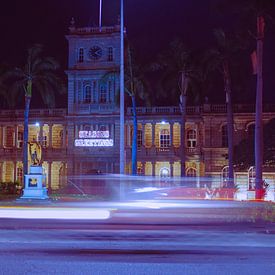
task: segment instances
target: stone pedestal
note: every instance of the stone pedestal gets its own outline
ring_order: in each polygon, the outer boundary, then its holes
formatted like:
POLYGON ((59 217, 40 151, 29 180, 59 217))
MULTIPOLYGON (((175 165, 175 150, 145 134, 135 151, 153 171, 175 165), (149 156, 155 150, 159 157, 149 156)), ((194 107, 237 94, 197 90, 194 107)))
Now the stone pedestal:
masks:
POLYGON ((24 176, 25 178, 25 186, 23 190, 23 194, 20 199, 48 199, 46 184, 46 176, 43 172, 42 166, 30 166, 30 173, 24 176))

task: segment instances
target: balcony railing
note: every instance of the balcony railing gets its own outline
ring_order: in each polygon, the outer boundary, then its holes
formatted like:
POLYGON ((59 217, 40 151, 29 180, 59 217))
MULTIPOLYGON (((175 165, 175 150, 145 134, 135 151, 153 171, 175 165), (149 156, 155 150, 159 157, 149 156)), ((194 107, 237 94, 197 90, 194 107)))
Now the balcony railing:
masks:
MULTIPOLYGON (((226 113, 227 107, 226 109, 226 104, 205 104, 202 106, 187 106, 186 111, 188 115, 191 115, 205 113, 226 113)), ((138 115, 150 115, 154 114, 156 115, 161 114, 159 115, 165 114, 180 115, 180 108, 175 106, 170 106, 164 107, 166 106, 162 107, 137 107, 136 111, 138 115)), ((251 104, 235 104, 237 105, 233 105, 233 111, 236 113, 254 113, 255 111, 255 105, 251 104)), ((263 111, 266 112, 275 112, 275 104, 267 104, 263 105, 263 111)), ((127 115, 132 115, 132 108, 127 108, 127 115)))
MULTIPOLYGON (((39 117, 52 116, 56 116, 61 117, 66 116, 67 112, 67 109, 59 108, 61 109, 30 109, 29 116, 32 117, 39 117)), ((21 110, 1 110, 0 112, 0 116, 5 117, 19 117, 23 118, 24 116, 24 110, 20 109, 21 110)))

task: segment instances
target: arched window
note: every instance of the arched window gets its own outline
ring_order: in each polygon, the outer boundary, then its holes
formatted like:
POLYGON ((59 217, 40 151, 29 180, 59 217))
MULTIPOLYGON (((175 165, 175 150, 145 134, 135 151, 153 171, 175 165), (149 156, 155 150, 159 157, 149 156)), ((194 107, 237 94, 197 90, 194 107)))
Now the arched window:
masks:
POLYGON ((196 146, 197 137, 196 135, 196 131, 192 129, 193 130, 188 130, 187 133, 187 147, 190 148, 195 148, 196 146))
POLYGON ((166 178, 170 176, 170 170, 168 168, 164 167, 165 168, 161 168, 160 171, 160 177, 162 178, 166 178))
POLYGON ((223 125, 221 131, 222 129, 222 147, 228 147, 228 138, 227 125, 223 125))
POLYGON ((82 63, 84 60, 84 49, 82 48, 80 48, 78 52, 78 62, 82 63))
POLYGON ((196 177, 197 172, 195 168, 188 168, 186 171, 186 176, 191 177, 196 177))
POLYGON ((109 62, 113 61, 113 47, 108 47, 108 60, 109 62))
POLYGON ((84 97, 84 102, 86 103, 90 103, 91 101, 92 94, 91 91, 91 86, 87 85, 89 86, 85 86, 84 97))
POLYGON ((169 130, 165 129, 162 129, 160 132, 160 148, 166 148, 170 147, 170 135, 169 130))
POLYGON ((248 136, 249 138, 253 138, 255 133, 255 124, 253 123, 254 124, 250 124, 247 129, 248 133, 248 136))
POLYGON ((248 171, 248 190, 254 190, 255 188, 255 175, 256 175, 255 171, 255 167, 253 166, 249 168, 248 171))
POLYGON ((222 179, 222 182, 223 186, 226 186, 229 178, 229 166, 224 166, 226 167, 223 167, 221 175, 222 179))

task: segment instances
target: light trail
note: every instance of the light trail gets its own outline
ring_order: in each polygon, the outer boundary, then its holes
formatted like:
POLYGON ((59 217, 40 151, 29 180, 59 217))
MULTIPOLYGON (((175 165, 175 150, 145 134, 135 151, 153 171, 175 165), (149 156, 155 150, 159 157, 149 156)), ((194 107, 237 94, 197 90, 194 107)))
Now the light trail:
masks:
POLYGON ((75 208, 37 208, 39 207, 33 208, 18 208, 20 207, 12 208, 8 207, 0 208, 0 218, 4 218, 27 219, 60 219, 67 220, 65 219, 82 220, 104 220, 110 218, 111 209, 105 209, 75 208))

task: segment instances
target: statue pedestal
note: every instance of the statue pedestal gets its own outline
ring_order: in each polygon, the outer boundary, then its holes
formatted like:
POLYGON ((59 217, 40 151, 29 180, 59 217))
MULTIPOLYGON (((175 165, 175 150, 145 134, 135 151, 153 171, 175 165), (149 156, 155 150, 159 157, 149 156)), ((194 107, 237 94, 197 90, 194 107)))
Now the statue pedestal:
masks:
POLYGON ((25 186, 23 190, 23 194, 20 199, 48 199, 46 184, 46 176, 43 172, 42 166, 30 166, 30 173, 26 175, 24 175, 25 179, 25 186))

